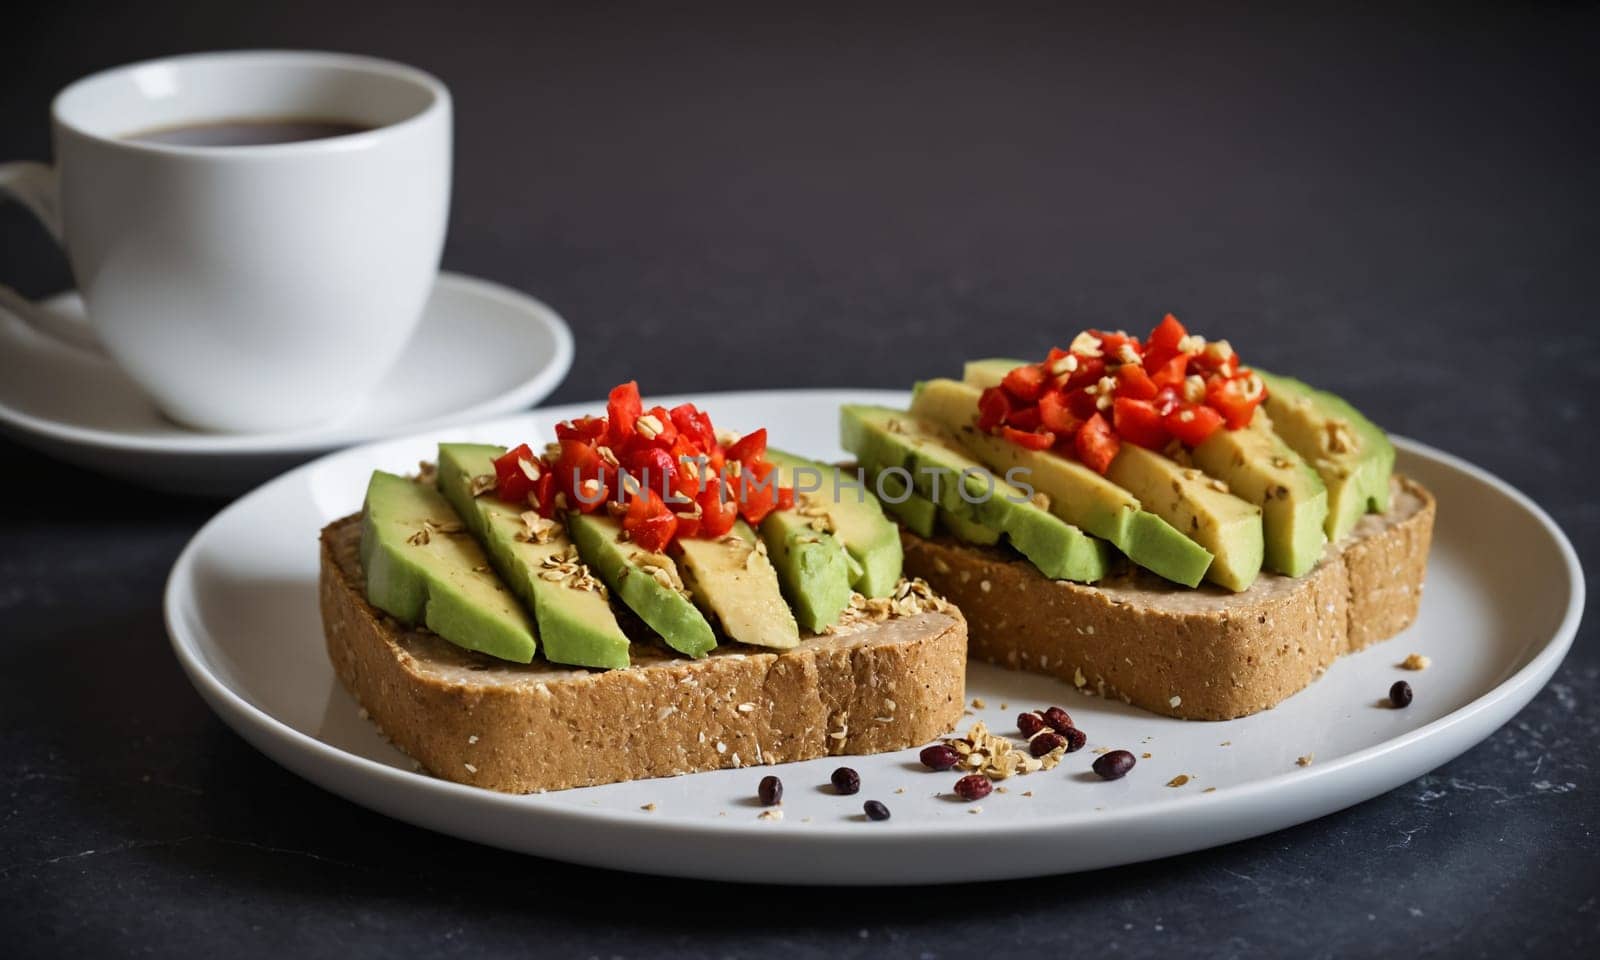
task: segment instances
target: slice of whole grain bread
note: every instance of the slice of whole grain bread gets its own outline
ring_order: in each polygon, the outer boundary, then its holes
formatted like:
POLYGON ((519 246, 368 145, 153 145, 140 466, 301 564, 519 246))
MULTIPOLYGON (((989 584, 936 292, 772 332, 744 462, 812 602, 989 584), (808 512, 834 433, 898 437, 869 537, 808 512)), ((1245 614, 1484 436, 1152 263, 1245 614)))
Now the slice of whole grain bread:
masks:
POLYGON ((906 575, 919 577, 959 607, 968 621, 970 656, 1016 669, 1056 676, 1086 692, 1115 697, 1155 712, 1188 719, 1227 719, 1265 710, 1309 684, 1339 656, 1392 636, 1410 625, 1417 615, 1435 513, 1434 497, 1416 482, 1397 476, 1390 511, 1364 517, 1346 539, 1330 545, 1312 572, 1297 579, 1263 572, 1251 588, 1239 594, 1208 585, 1195 589, 1175 585, 1134 567, 1092 585, 1050 580, 1008 548, 970 546, 943 535, 928 540, 902 530, 906 575))
POLYGON ((910 597, 892 614, 877 608, 854 612, 828 635, 804 637, 799 647, 781 652, 725 645, 701 660, 689 660, 645 641, 632 644, 632 667, 609 671, 580 670, 540 661, 525 665, 506 662, 457 647, 429 632, 403 626, 367 603, 359 556, 359 516, 330 523, 321 533, 320 601, 328 653, 341 682, 391 741, 435 776, 502 791, 522 793, 838 755, 877 753, 922 744, 952 730, 963 715, 967 625, 959 612, 943 602, 910 597))

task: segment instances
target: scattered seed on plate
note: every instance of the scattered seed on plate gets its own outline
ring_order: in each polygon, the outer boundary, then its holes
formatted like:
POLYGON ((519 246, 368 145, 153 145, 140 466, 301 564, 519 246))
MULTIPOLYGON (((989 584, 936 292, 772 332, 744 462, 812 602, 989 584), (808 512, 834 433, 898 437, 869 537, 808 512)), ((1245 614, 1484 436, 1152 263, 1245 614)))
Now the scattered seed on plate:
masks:
POLYGON ((1114 780, 1122 778, 1135 766, 1136 762, 1134 755, 1130 752, 1125 750, 1114 750, 1099 756, 1094 762, 1092 766, 1095 773, 1105 780, 1114 780))
POLYGON ((993 784, 988 778, 980 774, 972 774, 961 778, 955 784, 954 791, 960 798, 969 801, 979 800, 987 796, 992 792, 993 784))
POLYGON ((1066 711, 1058 706, 1052 706, 1044 711, 1042 715, 1045 724, 1056 732, 1064 735, 1066 730, 1074 726, 1072 719, 1066 711))
POLYGON ((860 776, 854 769, 847 767, 839 767, 831 775, 831 782, 837 793, 844 795, 852 795, 858 792, 860 788, 860 776))
POLYGON ((875 821, 882 821, 890 818, 890 811, 882 802, 874 800, 869 800, 864 803, 863 808, 864 812, 869 819, 875 821))
POLYGON ((1065 741, 1065 752, 1069 753, 1078 751, 1086 745, 1086 734, 1078 728, 1069 726, 1061 735, 1065 741))
POLYGON ((1017 727, 1024 737, 1031 737, 1047 726, 1043 716, 1036 710, 1019 714, 1017 721, 1017 727))
POLYGON ((931 770, 940 771, 947 770, 955 766, 960 761, 960 756, 953 747, 943 744, 935 744, 925 748, 920 752, 919 757, 922 763, 931 770))
POLYGON ((1041 731, 1029 739, 1029 751, 1033 757, 1041 757, 1057 749, 1066 749, 1068 741, 1063 736, 1053 731, 1041 731))
POLYGON ((777 776, 769 775, 762 778, 758 786, 758 797, 761 803, 766 806, 774 806, 780 804, 782 800, 783 790, 782 782, 777 776))
POLYGON ((1389 693, 1390 704, 1393 708, 1401 709, 1410 705, 1413 700, 1413 690, 1407 681, 1401 680, 1395 682, 1391 687, 1389 693))

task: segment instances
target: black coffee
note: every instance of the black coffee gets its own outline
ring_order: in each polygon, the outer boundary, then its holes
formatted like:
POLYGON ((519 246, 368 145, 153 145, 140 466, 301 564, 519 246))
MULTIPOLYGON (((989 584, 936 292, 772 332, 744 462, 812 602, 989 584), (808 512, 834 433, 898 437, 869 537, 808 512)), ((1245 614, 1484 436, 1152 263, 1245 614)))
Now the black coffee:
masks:
POLYGON ((256 146, 317 140, 365 132, 374 127, 342 121, 319 119, 276 118, 255 120, 230 120, 178 125, 156 128, 128 135, 124 139, 144 143, 170 145, 213 147, 256 146))

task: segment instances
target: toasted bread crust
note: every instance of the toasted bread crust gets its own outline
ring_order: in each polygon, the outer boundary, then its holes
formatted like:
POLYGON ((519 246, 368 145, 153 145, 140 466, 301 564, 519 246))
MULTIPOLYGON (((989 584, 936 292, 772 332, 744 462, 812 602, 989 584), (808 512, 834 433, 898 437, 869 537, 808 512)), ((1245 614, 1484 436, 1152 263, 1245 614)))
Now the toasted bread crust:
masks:
POLYGON ((519 666, 458 648, 433 634, 404 627, 367 603, 358 553, 359 521, 353 517, 334 522, 321 532, 320 602, 329 657, 342 683, 393 743, 437 777, 503 791, 522 793, 838 755, 883 752, 925 743, 953 729, 963 711, 967 627, 959 612, 933 610, 879 622, 853 624, 825 637, 805 637, 798 648, 780 653, 727 646, 700 660, 688 660, 644 643, 633 644, 633 667, 612 671, 573 669, 543 662, 519 666))
POLYGON ((1050 580, 1009 550, 968 546, 946 537, 927 539, 902 531, 907 576, 918 576, 960 607, 968 622, 971 656, 1013 668, 1056 676, 1086 692, 1119 698, 1153 712, 1189 719, 1224 720, 1265 710, 1309 684, 1342 654, 1396 634, 1414 621, 1419 604, 1435 512, 1433 495, 1413 481, 1397 477, 1392 507, 1386 515, 1365 517, 1347 539, 1329 546, 1319 564, 1306 576, 1293 579, 1265 572, 1249 590, 1233 594, 1211 585, 1189 590, 1135 569, 1091 586, 1050 580))

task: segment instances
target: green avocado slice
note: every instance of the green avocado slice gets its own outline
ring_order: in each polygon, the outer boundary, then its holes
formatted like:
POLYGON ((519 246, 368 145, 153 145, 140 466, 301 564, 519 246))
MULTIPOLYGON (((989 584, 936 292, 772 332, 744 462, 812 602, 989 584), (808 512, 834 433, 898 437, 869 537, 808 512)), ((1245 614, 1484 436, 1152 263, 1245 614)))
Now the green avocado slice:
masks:
POLYGON ((1214 556, 1205 574, 1207 580, 1233 591, 1244 591, 1254 582, 1260 572, 1265 552, 1261 508, 1229 493, 1219 481, 1206 477, 1199 469, 1184 466, 1162 454, 1124 442, 1105 476, 1137 497, 1144 508, 1188 536, 1214 556))
POLYGON ((776 571, 750 526, 740 519, 729 534, 716 539, 679 538, 670 545, 678 562, 678 568, 696 604, 709 616, 716 619, 729 639, 742 643, 785 650, 799 644, 798 624, 783 596, 776 571))
POLYGON ((797 510, 818 513, 826 518, 828 528, 855 561, 861 572, 850 581, 855 590, 870 598, 888 597, 893 593, 902 575, 903 554, 896 525, 884 516, 879 501, 865 486, 856 484, 854 477, 833 467, 770 448, 765 458, 777 468, 777 485, 796 489, 797 510), (841 477, 849 480, 849 486, 834 481, 841 477), (797 471, 803 472, 803 483, 797 483, 797 471), (811 489, 818 482, 820 487, 811 489))
POLYGON ((369 603, 406 624, 424 626, 451 643, 510 661, 530 663, 538 646, 530 622, 514 597, 490 570, 487 558, 449 503, 431 486, 403 477, 375 470, 369 482, 362 519, 360 552, 369 603))
POLYGON ((1263 508, 1264 566, 1293 578, 1306 574, 1320 561, 1326 541, 1324 526, 1328 513, 1327 492, 1323 480, 1302 458, 1273 432, 1269 414, 1258 408, 1249 426, 1236 430, 1220 428, 1191 452, 1194 464, 1209 475, 1224 481, 1234 494, 1263 508))
POLYGON ((855 454, 863 465, 881 470, 899 466, 909 472, 914 489, 960 518, 998 530, 1047 577, 1092 582, 1104 578, 1109 560, 1108 546, 1029 501, 1017 487, 998 479, 980 463, 964 453, 945 431, 904 411, 861 405, 846 405, 841 408, 842 445, 855 454))
MULTIPOLYGON (((1126 554, 1132 562, 1174 582, 1193 587, 1199 583, 1213 561, 1211 553, 1158 516, 1148 512, 1135 495, 1077 461, 1050 451, 1030 450, 978 429, 975 424, 981 386, 941 378, 920 385, 914 395, 911 411, 946 428, 966 451, 1001 476, 1013 477, 1048 496, 1048 510, 1065 521, 1106 540, 1126 554)), ((968 363, 968 373, 982 379, 1003 367, 1008 371, 1018 365, 1006 359, 968 363)))
POLYGON ((836 623, 852 598, 850 568, 845 549, 832 534, 812 527, 815 519, 791 510, 773 510, 760 524, 759 531, 771 562, 778 575, 780 586, 801 628, 815 634, 836 623))
POLYGON ((1396 452, 1385 432, 1339 396, 1311 387, 1300 381, 1255 369, 1267 387, 1265 406, 1277 435, 1317 471, 1327 488, 1328 510, 1325 528, 1329 540, 1336 541, 1346 536, 1365 512, 1383 513, 1389 509, 1390 483, 1396 452))
POLYGON ((489 494, 474 496, 474 478, 494 475, 493 460, 505 452, 503 447, 477 444, 440 444, 438 452, 437 482, 440 491, 482 546, 492 566, 513 592, 533 611, 545 658, 559 664, 611 669, 629 666, 629 641, 617 621, 604 592, 580 561, 580 554, 558 521, 542 521, 525 505, 507 503, 489 494))
POLYGON ((717 646, 717 639, 710 624, 689 597, 676 563, 664 554, 649 552, 622 538, 622 528, 615 519, 598 511, 587 515, 575 512, 568 513, 568 529, 580 555, 617 597, 673 649, 695 658, 702 657, 717 646))
POLYGON ((931 501, 916 494, 898 473, 869 470, 865 476, 870 489, 881 494, 879 498, 885 512, 894 516, 905 528, 926 539, 935 535, 939 507, 931 501))
POLYGON ((885 495, 881 498, 886 511, 893 513, 907 529, 925 538, 934 536, 938 529, 943 529, 965 542, 981 545, 993 545, 999 542, 1001 534, 992 528, 964 519, 927 499, 911 489, 899 472, 874 470, 868 472, 868 482, 885 495), (895 498, 903 498, 897 503, 895 498))

